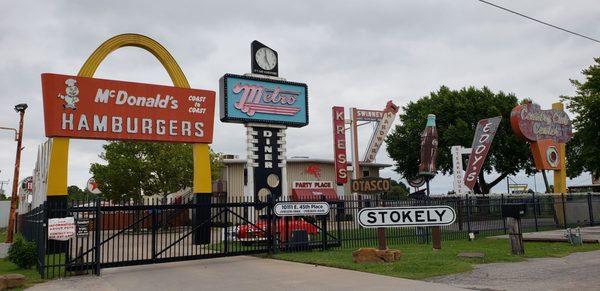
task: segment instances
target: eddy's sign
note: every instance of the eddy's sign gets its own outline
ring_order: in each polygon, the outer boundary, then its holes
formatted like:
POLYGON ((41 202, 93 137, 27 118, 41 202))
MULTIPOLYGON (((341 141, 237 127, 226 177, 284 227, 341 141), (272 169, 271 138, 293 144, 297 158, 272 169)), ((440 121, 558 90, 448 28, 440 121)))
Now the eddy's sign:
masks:
POLYGON ((259 123, 280 124, 295 127, 302 127, 308 124, 308 106, 307 85, 302 83, 298 83, 245 76, 226 74, 220 80, 220 113, 221 121, 242 123, 253 122, 259 123))
POLYGON ((471 153, 468 162, 464 177, 464 185, 472 190, 477 180, 478 175, 482 169, 493 140, 501 121, 501 116, 480 120, 477 125, 471 148, 471 153))
POLYGON ((42 81, 45 127, 46 136, 95 139, 161 141, 195 143, 211 143, 213 135, 215 92, 206 90, 190 89, 148 84, 119 81, 54 74, 42 74, 42 81))
POLYGON ((542 170, 560 170, 564 166, 560 164, 559 144, 568 142, 572 137, 572 125, 569 117, 564 111, 559 109, 541 110, 540 105, 531 103, 516 106, 511 112, 511 126, 515 135, 529 142, 531 150, 533 154, 536 168, 542 170))

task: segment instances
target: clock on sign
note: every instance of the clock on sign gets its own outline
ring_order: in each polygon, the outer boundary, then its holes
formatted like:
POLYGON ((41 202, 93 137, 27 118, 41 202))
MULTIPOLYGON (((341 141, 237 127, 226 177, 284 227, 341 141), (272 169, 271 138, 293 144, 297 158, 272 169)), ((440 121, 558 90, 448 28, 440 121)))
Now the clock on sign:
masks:
POLYGON ((251 44, 251 65, 252 73, 273 76, 278 76, 278 55, 276 51, 259 42, 255 40, 251 44))

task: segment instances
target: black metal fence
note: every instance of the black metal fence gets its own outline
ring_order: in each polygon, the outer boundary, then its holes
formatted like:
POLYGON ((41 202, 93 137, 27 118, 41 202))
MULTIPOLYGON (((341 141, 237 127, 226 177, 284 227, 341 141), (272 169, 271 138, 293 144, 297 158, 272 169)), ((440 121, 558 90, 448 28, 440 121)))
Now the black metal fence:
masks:
MULTIPOLYGON (((277 217, 272 210, 277 201, 265 196, 261 198, 214 196, 208 202, 190 197, 184 198, 118 202, 98 200, 61 202, 49 201, 20 217, 22 232, 26 238, 36 243, 38 247, 38 269, 43 278, 62 277, 75 274, 100 273, 101 268, 130 265, 157 263, 226 256, 275 252, 284 252, 314 249, 373 247, 377 245, 377 230, 360 227, 356 220, 356 215, 360 209, 367 207, 434 205, 448 205, 455 209, 458 219, 451 225, 442 227, 442 240, 468 239, 470 232, 478 237, 505 234, 507 230, 501 211, 502 204, 513 203, 523 203, 528 208, 521 224, 524 231, 534 231, 600 224, 600 193, 561 195, 531 194, 524 195, 449 196, 424 200, 403 200, 399 201, 381 200, 373 196, 350 195, 336 201, 328 201, 331 209, 329 215, 313 217, 277 217), (54 217, 73 217, 76 223, 76 235, 64 241, 48 239, 48 219, 54 217)), ((414 243, 429 243, 431 234, 429 227, 408 227, 404 228, 386 228, 387 245, 414 243)))

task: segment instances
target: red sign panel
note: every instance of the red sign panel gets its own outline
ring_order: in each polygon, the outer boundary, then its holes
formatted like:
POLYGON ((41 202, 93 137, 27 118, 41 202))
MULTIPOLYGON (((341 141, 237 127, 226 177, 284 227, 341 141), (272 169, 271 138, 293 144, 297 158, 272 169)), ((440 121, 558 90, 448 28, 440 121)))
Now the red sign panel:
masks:
POLYGON ((567 143, 572 137, 572 127, 570 119, 564 110, 553 109, 547 110, 541 110, 539 104, 529 103, 517 106, 511 111, 511 126, 516 135, 531 142, 548 139, 561 143, 567 143))
POLYGON ((572 137, 572 125, 569 117, 564 111, 559 109, 541 110, 541 106, 531 103, 516 106, 511 112, 511 126, 515 135, 530 142, 530 147, 534 157, 536 168, 542 170, 558 170, 562 168, 558 150, 559 144, 568 142, 572 137))
POLYGON ((465 174, 464 182, 465 186, 472 190, 477 180, 477 177, 482 169, 484 163, 499 125, 502 117, 496 117, 480 120, 477 125, 472 145, 472 148, 465 174))
POLYGON ((47 137, 64 137, 90 139, 158 141, 196 143, 211 143, 213 135, 215 91, 182 88, 148 84, 53 74, 42 74, 45 131, 47 137))
POLYGON ((332 108, 333 117, 334 155, 336 178, 336 184, 343 184, 347 183, 348 179, 347 166, 346 143, 345 132, 345 119, 344 108, 336 106, 332 108))

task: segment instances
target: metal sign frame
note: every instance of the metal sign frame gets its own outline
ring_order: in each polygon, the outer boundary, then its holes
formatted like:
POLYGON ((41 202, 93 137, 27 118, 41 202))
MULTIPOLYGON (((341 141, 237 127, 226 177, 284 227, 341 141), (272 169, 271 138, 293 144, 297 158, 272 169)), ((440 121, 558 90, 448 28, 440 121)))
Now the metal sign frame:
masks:
MULTIPOLYGON (((453 224, 456 219, 456 212, 452 207, 445 205, 441 205, 437 206, 429 206, 407 207, 382 207, 364 208, 357 213, 357 221, 362 227, 367 228, 392 227, 405 227, 428 226, 445 226, 453 224), (437 223, 433 223, 426 221, 417 221, 416 211, 422 211, 428 215, 430 210, 434 210, 437 209, 441 209, 450 210, 452 217, 450 220, 437 223), (382 223, 366 223, 360 219, 366 217, 376 219, 378 214, 382 217, 387 213, 391 213, 389 215, 391 223, 386 223, 384 218, 382 223), (415 220, 413 221, 411 216, 403 214, 409 211, 415 212, 415 220), (398 221, 393 221, 392 214, 391 214, 394 210, 398 215, 398 221), (411 223, 399 223, 397 222, 406 220, 407 216, 411 219, 411 223), (376 213, 374 217, 364 213, 376 213)), ((441 215, 438 214, 441 221, 445 212, 441 215)))

